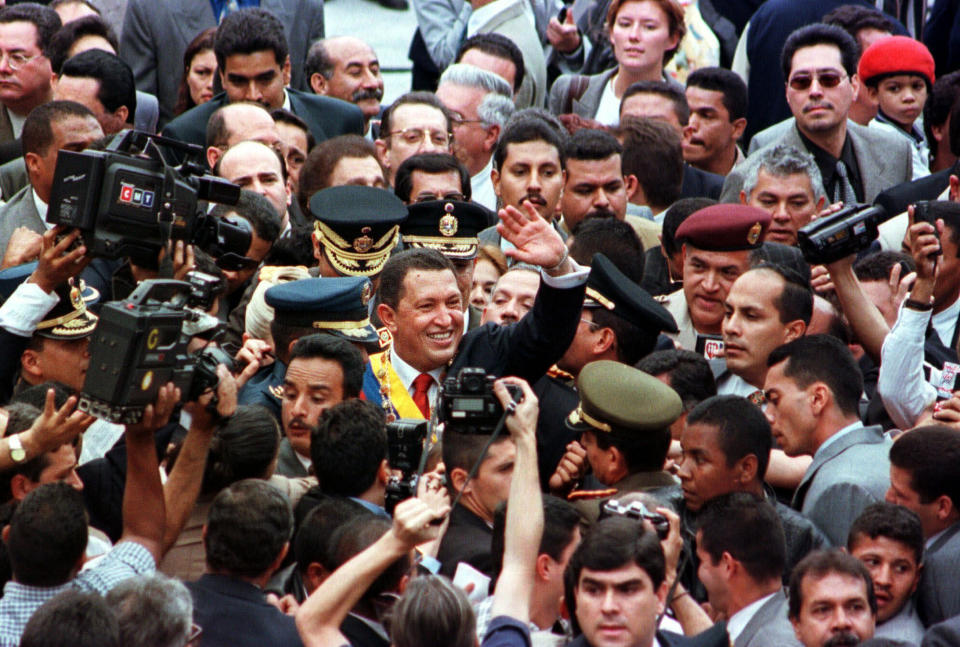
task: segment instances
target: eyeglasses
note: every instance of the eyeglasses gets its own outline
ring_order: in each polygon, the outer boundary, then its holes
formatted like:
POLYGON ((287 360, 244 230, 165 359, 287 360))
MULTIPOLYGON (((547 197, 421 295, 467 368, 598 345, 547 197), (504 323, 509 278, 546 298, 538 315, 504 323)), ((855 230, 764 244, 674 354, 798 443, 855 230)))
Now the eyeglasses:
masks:
POLYGON ((451 122, 454 127, 470 124, 486 124, 487 122, 481 119, 467 119, 459 115, 455 114, 451 116, 451 122))
POLYGON ((438 195, 430 192, 425 192, 418 195, 415 199, 415 203, 420 203, 424 202, 441 200, 450 201, 458 201, 462 202, 465 201, 465 197, 463 193, 457 192, 449 192, 442 195, 438 195))
POLYGON ((816 75, 804 74, 798 74, 790 78, 789 85, 793 90, 800 91, 805 91, 810 88, 815 77, 821 88, 835 88, 846 78, 846 74, 835 71, 825 71, 816 75))
POLYGON ((423 128, 408 128, 398 131, 389 132, 388 136, 400 136, 407 145, 414 146, 426 141, 428 138, 433 145, 440 147, 445 147, 449 144, 450 138, 450 133, 434 130, 425 131, 423 128))
POLYGON ((0 52, 0 63, 2 63, 4 57, 6 57, 8 66, 15 71, 19 70, 29 63, 43 55, 44 54, 36 54, 32 56, 28 56, 22 52, 14 52, 10 53, 6 52, 0 52))

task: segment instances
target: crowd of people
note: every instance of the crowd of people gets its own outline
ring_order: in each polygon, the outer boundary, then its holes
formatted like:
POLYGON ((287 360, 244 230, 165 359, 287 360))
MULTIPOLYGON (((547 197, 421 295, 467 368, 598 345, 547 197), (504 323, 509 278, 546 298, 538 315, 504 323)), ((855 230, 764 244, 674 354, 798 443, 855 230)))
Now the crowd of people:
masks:
MULTIPOLYGON (((0 647, 393 646, 757 647, 960 646, 960 291, 960 64, 957 2, 941 0, 416 0, 408 61, 381 61, 370 44, 324 23, 323 0, 128 0, 119 36, 93 0, 57 0, 0 7, 0 647), (386 106, 381 67, 412 66, 411 85, 386 106)), ((409 10, 406 0, 379 0, 388 9, 409 10)))

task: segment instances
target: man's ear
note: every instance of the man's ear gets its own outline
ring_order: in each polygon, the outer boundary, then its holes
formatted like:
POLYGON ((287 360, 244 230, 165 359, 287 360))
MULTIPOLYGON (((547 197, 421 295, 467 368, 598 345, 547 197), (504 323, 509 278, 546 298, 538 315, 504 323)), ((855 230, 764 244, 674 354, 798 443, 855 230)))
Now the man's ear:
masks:
POLYGON ((390 474, 390 468, 387 459, 381 460, 381 462, 377 472, 377 482, 385 486, 388 481, 390 474))
POLYGON ((954 174, 949 175, 949 200, 953 202, 960 202, 960 178, 954 174))
POLYGON ((784 343, 787 343, 805 335, 806 325, 803 321, 798 319, 791 322, 786 326, 784 336, 784 343))
POLYGON ((739 193, 739 200, 741 205, 747 205, 747 195, 745 191, 741 190, 739 193))
POLYGON ((594 352, 599 355, 606 352, 611 349, 615 349, 617 341, 616 335, 612 328, 600 328, 600 335, 594 345, 594 352))
POLYGON ((305 585, 310 593, 312 592, 322 584, 329 574, 319 562, 311 562, 308 566, 304 575, 305 585))
POLYGON ((501 132, 501 128, 498 124, 493 124, 486 129, 483 144, 483 151, 492 152, 496 146, 501 132))
POLYGON ((289 54, 285 59, 282 67, 282 71, 284 86, 289 86, 291 79, 291 64, 289 54))
POLYGON ((0 533, 0 537, 2 537, 3 542, 6 543, 8 542, 10 530, 10 526, 11 525, 7 524, 3 526, 2 533, 0 533))
POLYGON ((213 169, 223 154, 223 152, 220 148, 213 146, 209 146, 206 151, 206 157, 209 169, 213 169))
POLYGON ((460 492, 466 482, 468 472, 462 468, 458 467, 450 471, 448 475, 451 484, 456 491, 460 492))
POLYGON ((635 195, 639 186, 639 182, 635 175, 630 174, 623 177, 625 185, 627 200, 629 202, 633 202, 634 195, 635 195))
POLYGON ((735 463, 734 469, 738 485, 743 486, 753 482, 758 477, 758 457, 751 453, 744 456, 735 463))
POLYGON ((541 553, 536 556, 535 569, 537 580, 546 580, 549 578, 551 567, 551 557, 545 553, 541 553))
POLYGON ((377 304, 376 309, 378 315, 381 321, 391 334, 395 334, 397 330, 396 311, 390 306, 382 302, 377 304))
POLYGON ((491 168, 491 181, 495 194, 499 200, 500 196, 500 176, 499 171, 495 168, 491 168))
POLYGON ((941 495, 936 500, 937 507, 936 510, 936 515, 939 520, 944 521, 950 518, 956 510, 950 497, 946 495, 941 495))
POLYGON ((309 83, 314 93, 320 95, 326 95, 328 90, 328 84, 326 79, 321 73, 313 73, 309 79, 309 83))
POLYGON ((32 176, 38 175, 41 172, 42 162, 40 155, 34 152, 28 152, 24 154, 24 160, 28 173, 32 176))
POLYGON ((129 117, 129 110, 126 105, 121 105, 115 110, 113 114, 116 118, 120 120, 120 123, 126 124, 129 117))
POLYGON ((13 499, 17 501, 21 501, 34 489, 29 479, 25 476, 21 474, 15 474, 11 479, 10 484, 10 488, 13 499))
POLYGON ((745 130, 747 123, 746 118, 739 118, 732 122, 733 129, 732 133, 734 140, 739 140, 742 136, 745 130))
MULTIPOLYGON (((378 159, 385 170, 390 170, 390 167, 387 153, 388 151, 388 140, 380 138, 373 141, 376 149, 378 159)), ((387 133, 381 132, 381 137, 387 133)))
POLYGON ((21 372, 32 377, 37 381, 43 382, 43 372, 39 362, 39 352, 33 349, 28 349, 23 351, 21 358, 21 372))

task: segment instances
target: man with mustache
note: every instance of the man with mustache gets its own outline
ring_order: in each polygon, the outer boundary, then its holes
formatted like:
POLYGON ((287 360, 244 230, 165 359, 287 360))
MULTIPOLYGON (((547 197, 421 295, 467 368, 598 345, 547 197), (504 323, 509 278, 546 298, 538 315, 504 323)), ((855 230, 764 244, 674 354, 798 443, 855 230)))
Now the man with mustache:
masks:
POLYGON ((745 158, 737 143, 746 128, 747 89, 742 79, 734 72, 718 67, 696 69, 688 78, 685 93, 690 112, 689 120, 683 130, 683 142, 684 158, 687 163, 701 170, 725 176, 733 167, 745 158))
POLYGON ((852 647, 873 637, 877 612, 877 604, 870 574, 858 559, 840 550, 814 552, 798 564, 791 578, 789 589, 789 617, 797 637, 805 647, 852 647))
MULTIPOLYGON (((865 128, 848 120, 848 115, 859 87, 857 73, 858 47, 854 38, 841 28, 817 23, 803 27, 790 34, 782 51, 781 64, 786 85, 785 92, 793 117, 756 135, 751 145, 752 152, 778 144, 787 144, 808 152, 813 156, 822 176, 822 183, 829 202, 872 202, 881 191, 912 178, 911 145, 893 134, 865 128)), ((741 166, 728 173, 720 200, 735 202, 743 186, 745 176, 741 166)))
POLYGON ((357 105, 363 111, 364 133, 369 132, 371 118, 379 117, 384 89, 384 83, 377 54, 366 42, 358 38, 347 36, 340 36, 317 41, 309 50, 305 64, 305 74, 314 93, 343 100, 357 105))

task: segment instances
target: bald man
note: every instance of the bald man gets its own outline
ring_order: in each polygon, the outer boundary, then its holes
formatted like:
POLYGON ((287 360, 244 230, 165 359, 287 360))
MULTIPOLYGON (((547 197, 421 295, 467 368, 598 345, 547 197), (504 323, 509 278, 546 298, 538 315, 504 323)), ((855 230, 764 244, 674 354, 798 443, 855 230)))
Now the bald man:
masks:
POLYGON ((328 96, 356 104, 363 111, 364 133, 368 132, 370 119, 379 115, 381 109, 380 102, 383 96, 384 84, 377 55, 367 43, 355 37, 341 36, 318 41, 310 48, 305 65, 305 70, 311 87, 314 93, 328 96))

